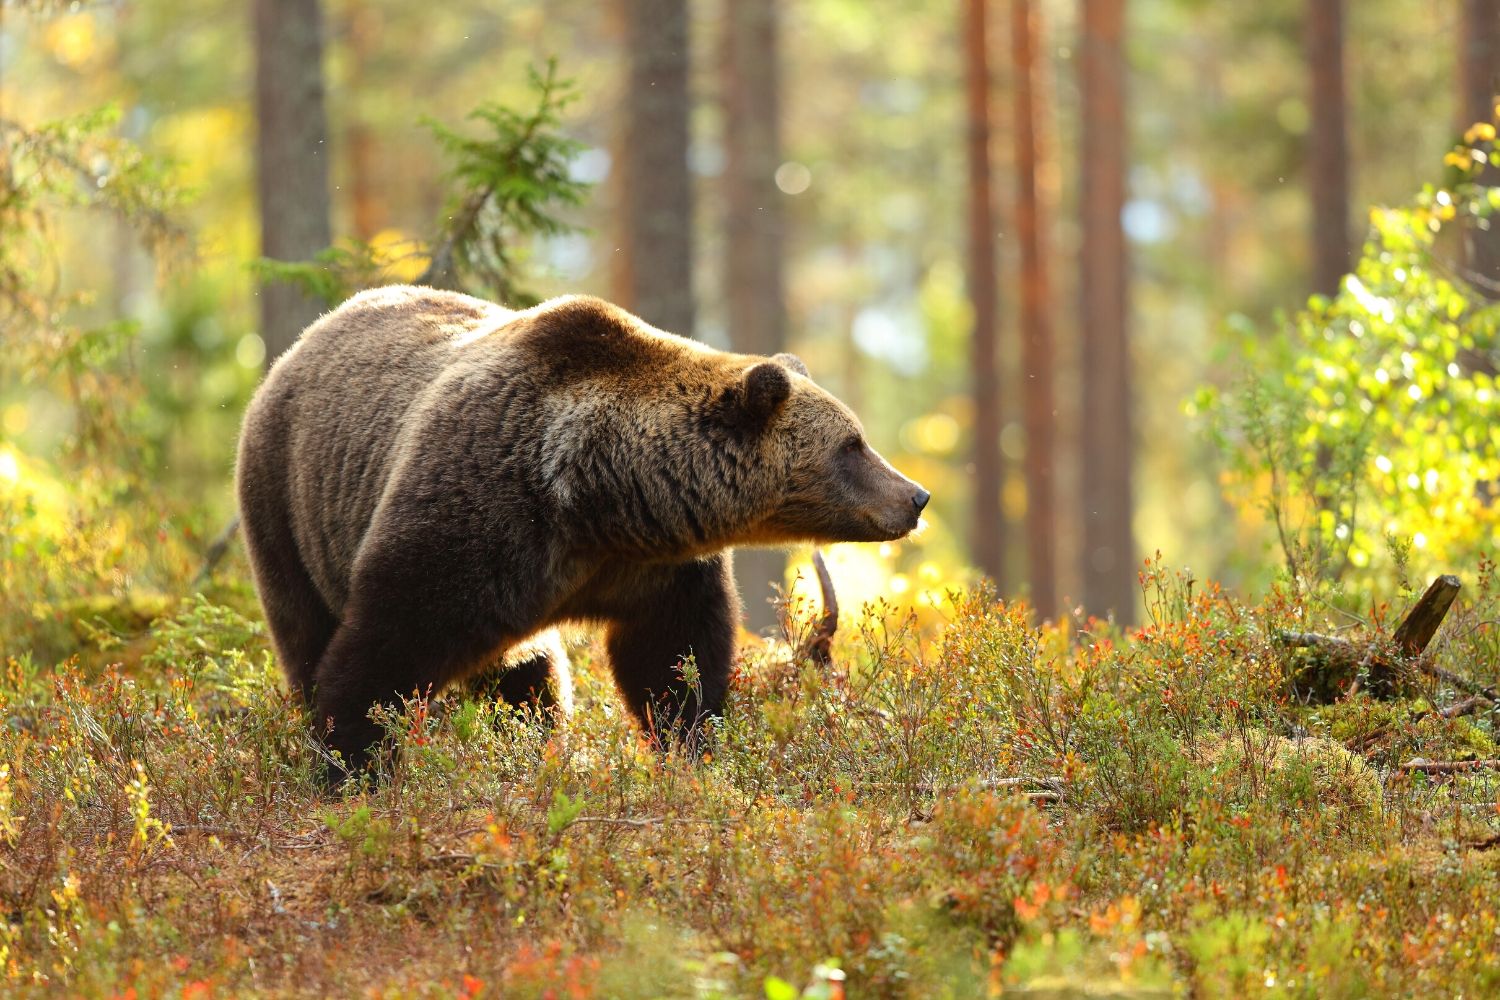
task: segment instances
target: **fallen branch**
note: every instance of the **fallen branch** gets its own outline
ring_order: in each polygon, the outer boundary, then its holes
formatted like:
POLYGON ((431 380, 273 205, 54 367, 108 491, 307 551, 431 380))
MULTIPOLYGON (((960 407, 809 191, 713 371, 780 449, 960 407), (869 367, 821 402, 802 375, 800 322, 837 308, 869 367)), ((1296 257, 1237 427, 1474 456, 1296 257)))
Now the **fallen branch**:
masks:
POLYGON ((1500 759, 1483 759, 1468 761, 1432 761, 1421 758, 1420 757, 1396 766, 1396 770, 1406 772, 1417 772, 1429 774, 1450 774, 1484 770, 1500 770, 1500 759))
MULTIPOLYGON (((1472 714, 1487 705, 1494 703, 1492 699, 1482 694, 1477 694, 1437 711, 1423 710, 1416 713, 1408 720, 1407 724, 1414 725, 1427 717, 1434 716, 1446 720, 1462 717, 1472 714)), ((1346 744, 1351 751, 1364 753, 1377 741, 1392 734, 1397 727, 1391 725, 1387 725, 1351 740, 1346 744)))
POLYGON ((1011 789, 1019 790, 1030 799, 1041 801, 1059 801, 1068 787, 1068 779, 1058 776, 1021 776, 985 779, 967 782, 947 783, 917 782, 913 783, 882 781, 860 782, 857 786, 862 789, 881 790, 911 790, 917 794, 930 797, 968 787, 986 791, 1011 789))

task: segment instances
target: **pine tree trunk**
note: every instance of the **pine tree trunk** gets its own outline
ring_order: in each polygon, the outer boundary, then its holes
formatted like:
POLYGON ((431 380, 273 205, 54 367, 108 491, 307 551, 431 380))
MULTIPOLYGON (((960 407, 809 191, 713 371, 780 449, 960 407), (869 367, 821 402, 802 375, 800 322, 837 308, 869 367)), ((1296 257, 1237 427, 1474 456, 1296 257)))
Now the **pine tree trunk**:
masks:
POLYGON ((360 103, 369 85, 369 68, 375 54, 381 18, 380 12, 363 0, 349 0, 344 11, 348 61, 348 90, 352 97, 345 137, 346 163, 351 202, 353 233, 357 239, 367 241, 384 227, 384 208, 376 177, 379 150, 375 131, 370 125, 360 103))
MULTIPOLYGON (((729 340, 735 351, 770 356, 786 348, 786 317, 783 268, 783 219, 781 195, 773 179, 780 160, 778 11, 776 0, 728 0, 725 7, 721 82, 725 124, 725 278, 729 340)), ((734 556, 747 627, 759 633, 776 625, 771 583, 783 581, 787 558, 780 551, 742 550, 734 556)))
POLYGON ((693 223, 692 179, 688 167, 690 102, 688 10, 686 0, 619 0, 619 12, 629 67, 623 119, 625 124, 615 154, 620 175, 615 190, 621 235, 618 254, 625 259, 615 270, 615 299, 650 323, 685 337, 695 332, 692 269, 693 223))
POLYGON ((1350 182, 1345 101, 1343 0, 1307 0, 1305 27, 1306 56, 1310 73, 1311 125, 1307 144, 1307 181, 1312 209, 1313 291, 1327 295, 1336 294, 1343 276, 1350 268, 1350 247, 1348 214, 1350 182))
MULTIPOLYGON (((1496 122, 1496 103, 1500 96, 1500 0, 1463 0, 1462 43, 1460 50, 1460 77, 1461 93, 1459 130, 1464 131, 1477 122, 1496 122)), ((1465 235, 1465 265, 1475 286, 1490 299, 1500 299, 1500 215, 1491 215, 1487 231, 1470 226, 1465 235)), ((1500 186, 1500 168, 1491 162, 1482 174, 1481 181, 1487 185, 1500 186)))
MULTIPOLYGON (((306 260, 330 244, 327 130, 324 107, 322 18, 318 0, 253 0, 256 64, 257 172, 261 227, 261 255, 278 260, 306 260)), ((323 305, 286 282, 269 282, 261 288, 261 320, 267 366, 293 343, 303 328, 319 316, 323 305)))
POLYGON ((1087 612, 1102 615, 1112 612, 1127 623, 1135 617, 1136 593, 1132 484, 1133 449, 1130 360, 1128 350, 1128 255, 1121 218, 1125 202, 1127 126, 1125 106, 1124 0, 1083 0, 1080 49, 1082 139, 1080 152, 1081 186, 1080 318, 1083 413, 1081 482, 1084 520, 1083 599, 1087 612))
POLYGON ((1041 619, 1056 617, 1056 546, 1054 464, 1054 427, 1056 418, 1053 389, 1052 306, 1047 264, 1048 252, 1037 183, 1042 156, 1039 137, 1040 99, 1036 84, 1037 14, 1029 0, 1011 0, 1011 32, 1015 118, 1014 133, 1016 164, 1016 216, 1021 262, 1021 393, 1025 446, 1026 515, 1028 574, 1032 603, 1041 619))
POLYGON ((973 312, 973 332, 971 340, 972 388, 974 407, 973 440, 974 496, 972 539, 973 556, 979 569, 1003 588, 1005 563, 1002 497, 1003 470, 999 442, 1002 422, 998 342, 998 287, 995 212, 991 186, 990 135, 990 74, 987 39, 987 0, 964 0, 964 35, 967 108, 968 218, 967 286, 973 312))

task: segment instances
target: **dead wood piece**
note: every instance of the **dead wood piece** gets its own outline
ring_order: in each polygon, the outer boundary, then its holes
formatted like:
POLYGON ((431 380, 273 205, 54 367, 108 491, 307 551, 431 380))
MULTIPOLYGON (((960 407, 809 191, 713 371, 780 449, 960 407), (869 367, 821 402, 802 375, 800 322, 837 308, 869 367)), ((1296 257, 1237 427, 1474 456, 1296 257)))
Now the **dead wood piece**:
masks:
POLYGON ((832 664, 831 645, 837 629, 839 611, 835 588, 821 551, 814 549, 811 559, 818 579, 824 613, 804 642, 800 654, 820 666, 826 667, 832 664))
POLYGON ((1396 645, 1404 655, 1415 656, 1425 650, 1451 607, 1461 587, 1459 579, 1452 575, 1444 575, 1435 579, 1399 625, 1393 637, 1396 645))
MULTIPOLYGON (((1439 718, 1449 720, 1466 716, 1474 713, 1489 704, 1493 704, 1494 700, 1483 694, 1476 694, 1435 712, 1425 710, 1415 713, 1408 721, 1408 725, 1415 725, 1425 718, 1435 715, 1439 718)), ((1376 743, 1395 732, 1396 726, 1387 725, 1352 739, 1346 744, 1351 751, 1363 753, 1372 748, 1376 743)))
MULTIPOLYGON (((1454 575, 1444 575, 1435 579, 1402 620, 1393 634, 1393 641, 1399 656, 1416 659, 1424 652, 1450 609, 1461 587, 1460 581, 1454 575)), ((1399 665, 1376 655, 1369 663, 1370 690, 1378 696, 1388 696, 1393 693, 1399 665)))
POLYGON ((1494 703, 1492 699, 1482 694, 1477 694, 1441 710, 1437 713, 1440 718, 1447 719, 1452 719, 1472 714, 1486 704, 1494 703))
POLYGON ((1325 670, 1336 683, 1322 685, 1317 700, 1330 700, 1336 687, 1347 697, 1358 676, 1367 671, 1369 692, 1373 697, 1390 698, 1400 667, 1410 666, 1452 685, 1470 695, 1481 695, 1493 701, 1500 701, 1500 693, 1436 666, 1426 654, 1427 648, 1453 604, 1461 585, 1456 575, 1445 575, 1435 579, 1403 618, 1392 635, 1395 657, 1390 656, 1390 650, 1372 642, 1357 643, 1347 639, 1314 632, 1284 631, 1275 634, 1272 639, 1283 646, 1315 650, 1326 658, 1329 669, 1325 670))
POLYGON ((1500 691, 1493 687, 1480 684, 1462 676, 1437 666, 1424 657, 1416 662, 1417 667, 1426 673, 1472 695, 1477 695, 1492 701, 1500 702, 1500 691))

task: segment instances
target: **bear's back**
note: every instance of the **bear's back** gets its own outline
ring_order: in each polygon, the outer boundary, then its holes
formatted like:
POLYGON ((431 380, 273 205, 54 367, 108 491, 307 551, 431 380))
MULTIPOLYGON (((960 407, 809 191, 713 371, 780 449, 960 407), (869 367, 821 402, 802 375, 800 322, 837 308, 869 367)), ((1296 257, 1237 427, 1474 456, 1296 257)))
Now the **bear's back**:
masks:
POLYGON ((504 326, 516 315, 502 307, 457 293, 409 286, 391 286, 360 293, 316 321, 277 363, 256 396, 247 415, 241 450, 256 448, 283 468, 286 511, 301 558, 330 609, 338 613, 346 599, 352 563, 390 474, 397 441, 411 407, 454 361, 462 344, 504 326))

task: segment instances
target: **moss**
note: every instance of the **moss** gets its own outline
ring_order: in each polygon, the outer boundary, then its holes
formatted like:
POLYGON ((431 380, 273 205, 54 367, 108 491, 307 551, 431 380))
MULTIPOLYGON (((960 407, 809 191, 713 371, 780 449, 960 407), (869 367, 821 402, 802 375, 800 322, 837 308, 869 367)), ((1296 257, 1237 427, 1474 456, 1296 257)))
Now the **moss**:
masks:
POLYGON ((1212 797, 1242 806, 1263 808, 1311 823, 1318 832, 1366 841, 1376 839, 1383 824, 1383 796, 1380 778, 1365 760, 1331 738, 1316 737, 1291 739, 1253 728, 1230 734, 1204 749, 1214 777, 1208 784, 1212 797))
POLYGON ((1426 700, 1404 701, 1383 701, 1361 695, 1320 706, 1306 715, 1307 726, 1312 732, 1324 735, 1342 744, 1346 744, 1380 730, 1399 726, 1417 712, 1431 709, 1426 700))

